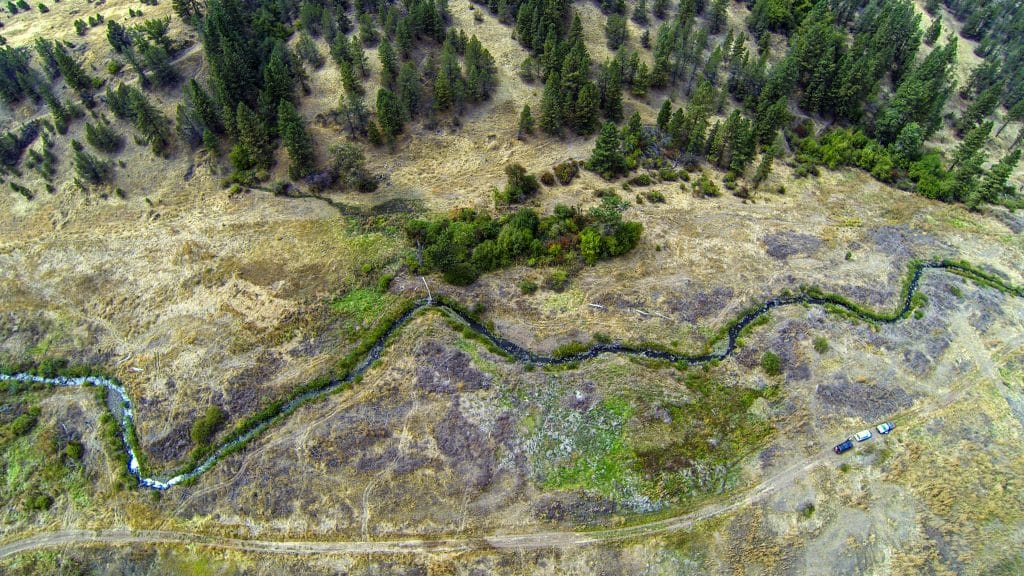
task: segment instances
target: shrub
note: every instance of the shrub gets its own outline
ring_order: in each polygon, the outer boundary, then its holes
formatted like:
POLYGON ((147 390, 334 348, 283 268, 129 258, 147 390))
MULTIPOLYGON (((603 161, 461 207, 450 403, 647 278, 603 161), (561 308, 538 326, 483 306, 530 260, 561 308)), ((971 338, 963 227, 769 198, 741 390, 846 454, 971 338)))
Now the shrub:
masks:
POLYGON ((13 420, 10 425, 11 432, 16 436, 24 436, 33 430, 38 422, 38 418, 41 410, 37 407, 33 407, 27 412, 20 415, 13 420))
POLYGON ((88 32, 89 26, 85 21, 79 19, 74 21, 74 27, 78 36, 84 36, 88 32))
POLYGON ((679 175, 675 169, 671 168, 662 168, 659 172, 659 177, 664 181, 676 181, 679 177, 679 175))
POLYGON ((525 168, 517 163, 507 165, 505 171, 507 178, 507 183, 505 189, 495 196, 497 204, 518 204, 536 193, 539 189, 539 184, 536 177, 527 173, 525 168))
POLYGON ((653 184, 653 180, 649 174, 640 174, 630 179, 628 183, 632 186, 644 187, 653 184))
POLYGON ((519 283, 519 288, 522 294, 529 295, 534 293, 538 290, 538 285, 530 279, 525 279, 519 283))
POLYGON ((66 457, 73 461, 80 461, 84 453, 84 448, 82 443, 77 441, 69 441, 64 451, 66 457))
POLYGON ((49 13, 49 9, 45 4, 41 3, 40 3, 37 5, 40 12, 43 13, 49 13))
POLYGON ((782 361, 780 356, 774 352, 768 351, 762 356, 761 363, 762 369, 770 376, 777 376, 782 374, 782 361))
POLYGON ((814 339, 813 344, 814 349, 817 353, 822 354, 829 350, 829 344, 827 339, 822 336, 814 339))
POLYGON ((560 184, 567 185, 578 175, 579 171, 578 164, 572 160, 568 160, 558 164, 554 168, 554 174, 557 178, 560 184))
POLYGON ((718 187, 710 178, 706 172, 702 172, 700 177, 694 185, 694 192, 700 196, 707 197, 717 197, 721 195, 721 193, 718 187))
POLYGON ((193 424, 190 431, 190 436, 194 444, 198 447, 206 447, 210 441, 226 420, 226 414, 222 408, 215 405, 208 407, 204 415, 197 419, 193 424))
POLYGON ((53 499, 51 496, 42 494, 27 495, 25 503, 27 509, 31 511, 44 511, 49 510, 53 503, 53 499))
POLYGON ((554 186, 556 182, 555 177, 553 173, 549 171, 542 173, 540 179, 541 183, 549 187, 554 186))
POLYGON ((567 286, 569 277, 567 271, 560 269, 556 269, 551 271, 545 280, 545 286, 549 289, 559 292, 563 290, 567 286))
POLYGON ((644 195, 647 200, 652 203, 663 203, 666 201, 665 197, 662 192, 655 190, 646 191, 644 195))

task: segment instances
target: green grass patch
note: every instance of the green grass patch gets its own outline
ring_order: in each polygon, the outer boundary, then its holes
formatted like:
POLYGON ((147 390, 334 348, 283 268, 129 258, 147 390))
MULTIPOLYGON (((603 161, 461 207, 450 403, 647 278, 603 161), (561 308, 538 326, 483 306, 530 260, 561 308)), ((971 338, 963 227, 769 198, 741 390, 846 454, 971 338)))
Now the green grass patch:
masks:
POLYGON ((375 320, 381 316, 389 305, 394 301, 394 296, 389 293, 367 288, 357 288, 334 300, 330 305, 333 312, 350 317, 359 324, 375 320))

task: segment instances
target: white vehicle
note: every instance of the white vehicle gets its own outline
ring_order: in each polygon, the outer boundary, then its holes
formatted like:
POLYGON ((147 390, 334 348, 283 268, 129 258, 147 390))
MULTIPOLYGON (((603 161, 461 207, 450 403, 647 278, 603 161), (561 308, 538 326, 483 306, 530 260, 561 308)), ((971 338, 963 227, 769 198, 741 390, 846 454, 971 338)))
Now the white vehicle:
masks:
POLYGON ((853 438, 859 442, 862 442, 871 438, 872 434, 870 430, 864 430, 857 433, 853 438))
POLYGON ((892 431, 895 427, 892 422, 885 422, 878 425, 876 428, 879 434, 885 435, 892 431))

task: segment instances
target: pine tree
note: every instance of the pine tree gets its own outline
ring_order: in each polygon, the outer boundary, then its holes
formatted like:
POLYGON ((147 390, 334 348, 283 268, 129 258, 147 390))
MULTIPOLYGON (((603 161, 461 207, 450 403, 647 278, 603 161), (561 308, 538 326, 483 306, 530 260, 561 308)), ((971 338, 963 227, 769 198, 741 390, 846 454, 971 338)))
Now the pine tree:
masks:
POLYGON ((718 34, 727 22, 727 8, 730 0, 714 0, 708 19, 709 31, 712 35, 718 34))
POLYGON ((669 123, 672 115, 672 103, 670 99, 666 98, 659 110, 656 123, 658 128, 663 132, 667 132, 669 123))
POLYGON ((342 86, 346 93, 363 94, 364 90, 361 84, 356 78, 355 74, 351 65, 348 61, 344 60, 339 65, 339 70, 342 86))
POLYGON ((231 161, 236 170, 243 171, 253 169, 269 169, 271 165, 271 151, 269 134, 262 118, 253 111, 243 102, 239 102, 234 116, 237 127, 237 142, 230 152, 231 161))
POLYGON ((439 69, 435 77, 433 85, 433 108, 437 111, 445 111, 451 108, 453 101, 453 90, 448 76, 443 70, 439 69))
POLYGON ((575 105, 574 129, 577 134, 584 135, 592 134, 596 130, 599 123, 600 102, 597 86, 592 82, 588 81, 581 89, 575 105))
POLYGON ((260 112, 265 122, 272 126, 276 126, 276 114, 280 101, 294 102, 297 80, 293 72, 291 56, 287 48, 282 42, 278 41, 273 48, 263 74, 263 84, 260 93, 261 107, 260 112))
POLYGON ((993 122, 987 121, 969 131, 954 151, 950 168, 954 169, 974 155, 983 148, 987 141, 993 127, 993 122))
POLYGON ((1003 84, 999 83, 985 90, 975 99, 957 122, 957 130, 961 134, 975 127, 995 110, 998 105, 1003 93, 1003 84))
POLYGON ((561 135, 562 119, 560 85, 560 78, 558 72, 553 72, 548 77, 542 97, 539 124, 541 130, 548 134, 556 136, 561 135))
POLYGON ((313 142, 308 132, 304 122, 292 103, 286 100, 282 100, 279 105, 278 114, 278 131, 281 136, 290 160, 289 171, 289 177, 293 180, 298 180, 312 173, 314 166, 313 142))
POLYGON ((621 83, 621 67, 617 60, 613 60, 611 64, 608 68, 607 78, 604 90, 603 111, 606 118, 615 123, 620 122, 623 118, 622 92, 621 83))
POLYGON ((384 88, 379 88, 377 98, 377 119, 380 126, 381 132, 386 142, 393 143, 397 134, 401 133, 403 126, 401 108, 397 98, 392 92, 384 88))
POLYGON ((191 107, 202 124, 206 128, 217 134, 224 134, 224 126, 216 105, 207 92, 197 83, 195 79, 190 79, 184 89, 184 98, 187 106, 191 107))
POLYGON ((637 24, 641 26, 646 26, 649 21, 646 0, 638 0, 632 14, 632 20, 637 24))
POLYGON ((350 135, 353 138, 367 134, 367 130, 370 124, 370 116, 361 95, 354 93, 348 93, 339 99, 339 111, 344 118, 350 135))
POLYGON ((411 57, 413 46, 413 37, 408 18, 402 18, 398 23, 396 35, 396 44, 399 52, 404 60, 411 57))
POLYGON ((80 179, 86 182, 97 185, 112 181, 113 176, 113 167, 111 163, 100 159, 85 151, 81 144, 76 141, 72 141, 73 153, 73 163, 76 175, 80 179))
POLYGON ((523 108, 519 118, 517 138, 519 139, 523 139, 524 135, 532 135, 534 131, 534 122, 529 105, 527 103, 523 108))
POLYGON ((752 182, 754 189, 757 189, 767 178, 771 173, 774 157, 774 149, 769 149, 764 151, 764 152, 756 170, 752 182))
MULTIPOLYGON (((120 53, 131 47, 131 39, 126 29, 115 20, 107 20, 107 37, 108 41, 115 52, 120 53)), ((37 51, 39 47, 39 43, 37 41, 37 51)))
POLYGON ((941 19, 937 17, 933 19, 931 24, 924 35, 923 40, 926 45, 932 46, 939 37, 941 33, 941 19))
POLYGON ((1024 97, 1009 109, 1004 122, 995 135, 997 138, 1010 123, 1015 121, 1020 122, 1024 121, 1024 97))
POLYGON ((378 46, 378 54, 381 64, 381 85, 390 88, 393 87, 399 71, 397 59, 390 41, 385 37, 378 46))
POLYGON ((588 169, 601 175, 607 179, 611 179, 626 172, 626 165, 625 158, 622 153, 619 133, 614 123, 606 122, 603 126, 587 165, 588 169))
POLYGON ((397 87, 397 95, 402 111, 404 119, 408 121, 416 117, 419 112, 419 108, 422 97, 418 74, 414 64, 410 62, 404 62, 398 74, 397 87))
POLYGON ((650 75, 649 70, 645 62, 641 61, 637 69, 632 85, 632 93, 639 98, 646 96, 650 83, 650 75))
POLYGON ((685 125, 685 114, 684 109, 680 106, 672 115, 668 124, 669 146, 676 151, 683 151, 686 142, 685 125))
POLYGON ((149 143, 154 154, 163 155, 170 143, 170 122, 164 114, 150 103, 143 93, 133 88, 128 94, 128 102, 134 122, 136 128, 149 143))
POLYGON ((1006 193, 1006 184, 1009 178, 1019 161, 1021 156, 1021 149, 1016 149, 1005 155, 996 165, 992 167, 986 175, 983 181, 979 192, 980 200, 989 203, 995 203, 1006 193))

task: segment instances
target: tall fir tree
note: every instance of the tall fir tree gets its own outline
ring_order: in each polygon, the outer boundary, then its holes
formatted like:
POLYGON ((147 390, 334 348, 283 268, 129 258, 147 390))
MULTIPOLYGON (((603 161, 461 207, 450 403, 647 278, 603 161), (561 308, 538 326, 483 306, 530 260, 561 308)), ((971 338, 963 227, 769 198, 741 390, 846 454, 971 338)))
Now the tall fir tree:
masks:
POLYGON ((525 104, 522 110, 519 118, 517 138, 522 140, 525 135, 531 135, 534 131, 534 120, 532 116, 531 110, 528 104, 525 104))
POLYGON ((575 108, 574 129, 577 134, 584 135, 592 134, 596 130, 599 123, 600 104, 597 86, 593 82, 587 81, 579 91, 579 96, 575 104, 575 108))
POLYGON ((657 126, 661 131, 666 132, 672 116, 672 101, 667 97, 663 102, 657 117, 657 126))
POLYGON ((281 136, 289 157, 290 163, 288 171, 291 180, 298 180, 312 173, 314 166, 314 151, 312 138, 309 134, 304 122, 292 103, 286 100, 282 100, 279 105, 278 114, 278 131, 281 136))
POLYGON ((607 179, 611 179, 626 172, 626 160, 622 152, 619 132, 613 122, 606 122, 603 126, 596 142, 595 147, 587 164, 588 169, 601 175, 607 179))
POLYGON ((377 119, 382 135, 387 143, 394 143, 396 136, 401 132, 403 127, 401 107, 396 96, 391 91, 384 88, 379 88, 377 96, 377 119))
POLYGON ((548 76, 542 96, 539 123, 541 130, 548 134, 556 136, 561 135, 562 123, 561 96, 560 91, 560 78, 558 72, 553 72, 548 76))

